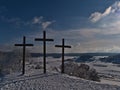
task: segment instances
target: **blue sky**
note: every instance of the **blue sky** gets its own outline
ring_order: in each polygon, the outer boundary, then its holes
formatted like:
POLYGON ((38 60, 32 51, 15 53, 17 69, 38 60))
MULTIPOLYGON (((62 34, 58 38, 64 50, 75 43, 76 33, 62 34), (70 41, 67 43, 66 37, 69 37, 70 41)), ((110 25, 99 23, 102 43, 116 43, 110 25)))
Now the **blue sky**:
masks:
POLYGON ((56 40, 53 45, 56 44, 60 44, 62 38, 64 38, 67 40, 66 44, 70 44, 74 47, 70 50, 67 51, 70 52, 120 52, 120 39, 119 41, 120 36, 120 32, 119 27, 120 23, 119 18, 120 20, 120 1, 118 0, 0 0, 0 44, 3 45, 11 45, 15 43, 20 43, 23 35, 27 36, 29 38, 28 42, 34 43, 33 38, 38 37, 42 37, 42 30, 46 30, 48 34, 48 37, 53 38, 57 39, 56 40))

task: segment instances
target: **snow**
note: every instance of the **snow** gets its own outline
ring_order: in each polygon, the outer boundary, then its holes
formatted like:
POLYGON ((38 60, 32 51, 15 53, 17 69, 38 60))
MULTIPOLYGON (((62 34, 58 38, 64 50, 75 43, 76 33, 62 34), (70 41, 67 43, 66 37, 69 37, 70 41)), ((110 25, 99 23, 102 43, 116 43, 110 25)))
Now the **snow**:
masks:
POLYGON ((105 84, 109 84, 108 83, 112 85, 115 85, 120 86, 120 82, 108 80, 106 79, 101 79, 101 83, 105 84))
POLYGON ((64 74, 47 72, 47 74, 36 74, 29 76, 23 75, 25 76, 17 76, 17 77, 13 79, 14 78, 7 80, 7 81, 0 84, 0 89, 3 90, 120 90, 120 87, 116 86, 109 85, 105 84, 101 84, 96 82, 86 80, 77 78, 70 76, 64 74))
POLYGON ((120 86, 120 66, 119 68, 117 64, 109 63, 107 63, 99 61, 99 59, 95 60, 97 61, 89 62, 85 63, 87 64, 91 67, 96 69, 97 72, 101 75, 102 75, 101 79, 101 83, 109 84, 112 85, 116 85, 120 86))
MULTIPOLYGON (((103 79, 102 82, 97 82, 86 80, 72 76, 69 76, 65 74, 61 74, 60 72, 56 72, 55 70, 51 69, 51 67, 59 67, 61 64, 61 58, 54 59, 50 57, 48 57, 47 60, 47 73, 45 74, 43 74, 43 69, 37 69, 31 68, 32 64, 27 62, 26 71, 25 75, 21 75, 20 73, 16 73, 5 76, 0 83, 0 90, 120 90, 120 86, 114 85, 110 85, 106 82, 110 82, 108 81, 103 79)), ((33 62, 40 63, 42 63, 42 58, 33 58, 33 62)))

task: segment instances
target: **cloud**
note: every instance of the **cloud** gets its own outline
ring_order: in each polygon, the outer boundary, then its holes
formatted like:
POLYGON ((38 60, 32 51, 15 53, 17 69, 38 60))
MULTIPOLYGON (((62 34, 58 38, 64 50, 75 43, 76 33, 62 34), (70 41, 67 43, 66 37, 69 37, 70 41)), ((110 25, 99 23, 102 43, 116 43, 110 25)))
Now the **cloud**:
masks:
POLYGON ((112 12, 112 7, 108 7, 105 11, 104 13, 96 12, 92 14, 91 14, 90 18, 92 22, 96 22, 100 20, 102 18, 108 15, 112 12))
MULTIPOLYGON (((76 28, 77 26, 74 28, 69 29, 65 30, 67 29, 60 30, 49 28, 47 28, 55 22, 52 20, 44 20, 46 19, 42 16, 36 16, 32 18, 33 19, 27 21, 23 21, 20 19, 8 19, 8 22, 24 22, 24 25, 26 22, 26 25, 31 26, 40 27, 45 30, 46 28, 47 30, 47 37, 55 39, 54 44, 61 44, 62 37, 63 38, 65 38, 65 44, 70 45, 72 45, 72 47, 71 49, 67 49, 66 52, 71 53, 75 53, 80 52, 78 53, 87 52, 120 52, 120 26, 119 28, 120 24, 120 2, 116 2, 112 5, 107 8, 103 13, 99 12, 95 12, 91 14, 89 18, 91 21, 86 24, 85 23, 86 27, 79 28, 81 27, 76 28), (91 24, 93 24, 97 27, 92 27, 91 24)), ((37 38, 35 37, 43 37, 42 34, 42 30, 36 31, 35 30, 29 34, 27 37, 37 38)), ((48 46, 48 52, 59 52, 60 50, 55 48, 53 44, 54 43, 46 45, 48 46)), ((41 48, 42 44, 35 49, 34 50, 39 52, 42 47, 41 48), (40 47, 39 49, 37 48, 40 47)), ((85 22, 83 21, 88 19, 86 19, 82 20, 79 21, 81 22, 85 22)), ((78 24, 80 23, 78 22, 77 22, 78 24)))
POLYGON ((115 2, 113 5, 112 5, 107 8, 103 13, 99 12, 95 12, 91 14, 90 19, 93 23, 94 23, 109 16, 109 15, 112 16, 110 15, 114 16, 118 13, 120 12, 120 1, 115 2))
MULTIPOLYGON (((95 24, 96 28, 96 31, 100 33, 98 34, 103 37, 107 37, 111 38, 112 37, 116 37, 120 35, 120 26, 119 28, 120 24, 120 1, 118 1, 116 2, 112 5, 107 8, 103 13, 98 12, 92 13, 90 17, 89 17, 91 21, 91 23, 95 24)), ((94 27, 93 30, 95 29, 94 27)))
POLYGON ((42 22, 42 26, 43 30, 44 30, 53 23, 55 22, 53 21, 44 21, 46 22, 42 22))
MULTIPOLYGON (((46 34, 47 38, 51 38, 54 39, 54 42, 49 42, 47 45, 47 52, 49 53, 53 52, 53 53, 57 52, 55 53, 61 52, 61 50, 54 47, 54 45, 58 44, 62 44, 62 38, 66 39, 65 40, 65 44, 67 45, 71 45, 73 47, 70 49, 65 49, 65 52, 68 53, 79 53, 96 52, 120 52, 120 45, 119 41, 120 36, 116 37, 116 32, 115 35, 113 35, 113 31, 109 33, 108 34, 106 30, 91 28, 93 29, 87 28, 83 28, 85 29, 80 29, 64 30, 57 30, 49 29, 46 31, 47 35, 46 34), (114 36, 115 36, 114 38, 113 36, 114 36)), ((41 30, 37 31, 33 33, 26 35, 28 43, 35 43, 34 40, 34 38, 42 38, 43 36, 43 34, 41 30)), ((31 51, 34 52, 40 52, 40 51, 42 48, 42 43, 38 43, 40 42, 36 43, 35 47, 31 48, 31 51)), ((18 39, 15 41, 13 42, 21 42, 22 38, 20 37, 18 41, 18 39)), ((42 54, 42 51, 41 52, 42 54)))
MULTIPOLYGON (((59 52, 60 50, 53 47, 56 44, 61 44, 62 42, 62 38, 66 39, 65 40, 65 44, 67 45, 71 45, 72 47, 71 49, 67 49, 66 52, 67 53, 75 53, 79 52, 77 53, 94 52, 120 52, 119 49, 120 51, 120 45, 119 40, 120 36, 116 37, 117 36, 112 34, 114 33, 111 33, 113 32, 107 33, 108 32, 101 29, 95 29, 91 28, 93 29, 85 28, 87 29, 83 28, 85 29, 81 29, 65 30, 62 31, 58 30, 54 30, 50 29, 46 31, 47 33, 47 38, 53 38, 54 40, 54 44, 53 46, 53 42, 47 44, 48 47, 51 47, 47 49, 49 50, 47 51, 52 52, 59 52), (115 37, 113 37, 114 35, 115 37)), ((30 35, 31 37, 36 38, 40 37, 42 38, 43 36, 42 31, 40 31, 30 35)), ((37 49, 36 50, 37 52, 37 49)))
MULTIPOLYGON (((90 28, 93 29, 92 31, 90 30, 91 33, 95 33, 91 35, 93 36, 92 37, 96 38, 96 40, 94 39, 90 41, 92 42, 83 43, 85 44, 84 47, 87 43, 90 47, 88 48, 88 52, 90 49, 90 52, 93 48, 93 51, 97 51, 110 52, 120 52, 120 45, 119 41, 120 35, 120 20, 119 22, 120 18, 120 1, 115 2, 113 5, 112 5, 107 8, 103 13, 99 12, 96 12, 92 13, 90 17, 88 18, 92 21, 90 22, 96 25, 96 28, 90 28), (97 33, 94 32, 96 31, 97 33)), ((89 33, 88 30, 87 32, 89 33)))
POLYGON ((44 17, 42 16, 38 16, 40 17, 34 17, 32 21, 33 22, 28 22, 32 24, 30 25, 36 25, 41 26, 43 30, 47 29, 50 25, 54 23, 56 21, 52 21, 44 20, 44 17))
POLYGON ((32 24, 41 24, 43 19, 43 16, 39 16, 41 17, 34 17, 32 21, 32 24))
POLYGON ((54 23, 56 21, 50 20, 52 21, 45 20, 43 16, 36 16, 31 19, 32 20, 26 20, 26 21, 21 18, 17 17, 11 17, 9 18, 5 16, 0 16, 0 18, 2 21, 7 23, 12 24, 17 27, 25 27, 23 26, 31 27, 35 27, 40 28, 41 27, 43 29, 47 29, 50 25, 54 23))

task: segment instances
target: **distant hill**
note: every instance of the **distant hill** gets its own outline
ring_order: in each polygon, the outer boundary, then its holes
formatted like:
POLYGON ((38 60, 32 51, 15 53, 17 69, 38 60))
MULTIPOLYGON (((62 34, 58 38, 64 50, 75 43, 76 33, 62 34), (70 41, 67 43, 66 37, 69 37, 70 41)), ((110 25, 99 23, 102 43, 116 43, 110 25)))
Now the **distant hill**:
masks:
MULTIPOLYGON (((113 56, 119 54, 117 53, 66 53, 65 56, 81 56, 85 55, 96 56, 113 56)), ((47 56, 57 57, 55 56, 60 57, 61 55, 61 53, 47 53, 47 56)), ((31 53, 31 56, 34 57, 40 57, 44 55, 41 53, 31 53)))
POLYGON ((100 61, 105 62, 113 63, 116 64, 120 64, 120 54, 117 54, 117 55, 106 57, 108 58, 101 58, 100 61))
POLYGON ((90 62, 94 60, 90 58, 94 57, 92 55, 84 54, 82 55, 77 58, 76 58, 75 62, 90 62))

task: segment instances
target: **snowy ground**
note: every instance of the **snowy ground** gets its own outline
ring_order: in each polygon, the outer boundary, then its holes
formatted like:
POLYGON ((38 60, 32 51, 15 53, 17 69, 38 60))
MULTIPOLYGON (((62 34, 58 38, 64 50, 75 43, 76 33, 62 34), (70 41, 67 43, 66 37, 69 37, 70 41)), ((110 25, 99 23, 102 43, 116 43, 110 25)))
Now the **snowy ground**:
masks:
POLYGON ((116 85, 120 86, 120 69, 119 64, 117 65, 118 64, 106 63, 102 62, 98 60, 91 62, 85 64, 87 64, 91 67, 96 69, 96 70, 99 74, 101 77, 101 83, 111 84, 112 85, 116 85))
MULTIPOLYGON (((60 73, 60 71, 59 69, 57 73, 54 67, 59 67, 61 64, 61 58, 54 59, 50 57, 48 57, 47 60, 47 73, 45 74, 43 74, 43 69, 36 69, 34 68, 35 64, 40 64, 42 67, 42 58, 35 58, 31 59, 32 63, 25 63, 27 64, 26 69, 26 74, 24 75, 20 75, 20 73, 8 75, 4 77, 2 81, 0 83, 0 90, 120 90, 120 86, 116 86, 118 85, 113 83, 117 81, 112 82, 114 81, 103 79, 102 78, 102 82, 95 82, 82 79, 71 76, 70 76, 63 74, 60 73), (108 85, 111 84, 106 82, 111 82, 112 85, 108 85), (107 83, 108 84, 104 84, 106 83, 107 83)), ((96 65, 96 67, 100 72, 103 71, 102 73, 105 73, 103 69, 107 70, 109 69, 105 69, 106 67, 97 67, 96 65)), ((115 66, 110 64, 110 68, 111 67, 109 70, 111 70, 111 68, 116 67, 116 68, 113 69, 116 70, 117 67, 115 66)), ((87 63, 92 66, 92 65, 96 63, 94 62, 95 63, 91 62, 93 63, 87 63)), ((119 72, 117 72, 118 74, 119 76, 119 72)), ((72 58, 74 57, 69 57, 72 58)), ((67 56, 66 58, 68 58, 67 56)), ((107 63, 108 66, 107 67, 109 66, 107 63)))
POLYGON ((47 72, 47 74, 42 74, 40 70, 38 75, 38 72, 30 75, 18 76, 14 75, 6 77, 4 81, 1 83, 0 84, 0 90, 120 90, 120 87, 116 86, 109 85, 105 84, 101 84, 99 83, 86 80, 81 79, 66 75, 58 73, 47 72))

